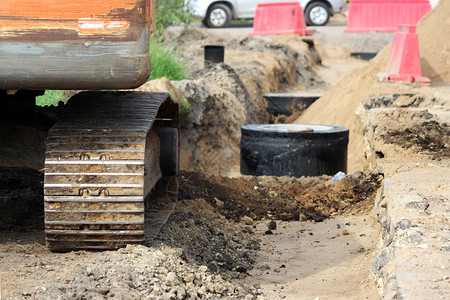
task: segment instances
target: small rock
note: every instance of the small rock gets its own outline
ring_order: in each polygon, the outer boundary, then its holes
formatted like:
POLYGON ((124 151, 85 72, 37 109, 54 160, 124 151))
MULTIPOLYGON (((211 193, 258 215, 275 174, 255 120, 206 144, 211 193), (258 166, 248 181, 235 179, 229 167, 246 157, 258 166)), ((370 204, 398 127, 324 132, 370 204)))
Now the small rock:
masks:
POLYGON ((179 283, 178 276, 174 273, 176 272, 169 272, 167 275, 166 279, 166 283, 170 286, 173 286, 178 284, 179 283))
POLYGON ((425 201, 414 201, 406 203, 406 208, 411 208, 419 210, 424 211, 429 207, 429 203, 425 201))
POLYGON ((393 106, 402 107, 406 107, 410 106, 417 100, 417 96, 413 96, 413 97, 406 95, 401 95, 393 102, 393 106))
POLYGON ((208 268, 210 272, 215 273, 219 270, 218 266, 216 261, 211 261, 213 262, 208 263, 208 268))
POLYGON ((253 219, 247 216, 244 216, 243 218, 243 222, 244 221, 246 225, 248 225, 252 226, 254 223, 253 219))
POLYGON ((412 226, 411 221, 410 221, 406 219, 402 219, 402 220, 396 223, 394 227, 396 229, 400 229, 405 230, 411 227, 412 226))
POLYGON ((242 228, 242 232, 252 234, 254 233, 251 227, 249 226, 245 226, 242 228))
POLYGON ((206 272, 208 268, 208 267, 204 265, 200 265, 202 266, 199 266, 199 270, 202 272, 206 272))
POLYGON ((299 217, 299 221, 303 221, 301 222, 307 221, 307 217, 303 214, 300 214, 299 217))
POLYGON ((186 290, 182 287, 176 287, 178 288, 174 288, 176 289, 174 290, 177 296, 176 299, 184 299, 186 295, 186 290))
POLYGON ((264 232, 266 233, 264 234, 268 235, 272 235, 274 233, 270 230, 268 230, 264 232))
POLYGON ((347 236, 345 235, 349 235, 349 232, 347 230, 343 230, 342 235, 347 236))
POLYGON ((279 294, 280 299, 285 299, 286 297, 287 296, 283 294, 279 294))
POLYGON ((187 283, 191 283, 193 282, 195 277, 194 274, 190 273, 189 273, 185 275, 183 279, 183 281, 187 283))
POLYGON ((269 222, 268 226, 269 230, 276 230, 277 226, 276 222, 273 220, 269 222))
POLYGON ((219 208, 223 208, 224 206, 224 202, 215 197, 214 199, 216 204, 219 208))
POLYGON ((197 294, 200 296, 204 295, 205 294, 207 290, 206 286, 202 286, 197 290, 197 294))
POLYGON ((195 291, 196 288, 195 285, 191 282, 187 283, 186 284, 186 288, 190 291, 192 292, 195 291))
POLYGON ((432 283, 429 284, 430 288, 432 289, 436 289, 440 286, 437 284, 432 282, 432 283))

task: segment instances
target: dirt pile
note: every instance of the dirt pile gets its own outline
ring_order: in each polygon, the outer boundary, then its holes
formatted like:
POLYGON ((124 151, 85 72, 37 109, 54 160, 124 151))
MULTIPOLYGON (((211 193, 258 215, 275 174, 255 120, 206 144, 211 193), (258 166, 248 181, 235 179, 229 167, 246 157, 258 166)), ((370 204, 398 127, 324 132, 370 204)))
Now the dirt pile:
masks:
MULTIPOLYGON (((363 169, 365 165, 364 129, 362 125, 360 103, 371 94, 379 95, 381 90, 386 94, 395 94, 402 90, 406 90, 410 87, 393 84, 380 84, 376 82, 376 74, 385 70, 391 46, 387 46, 371 61, 369 65, 345 75, 343 79, 323 97, 314 103, 295 123, 340 125, 348 127, 350 131, 348 166, 350 172, 363 169)), ((429 77, 436 82, 450 82, 449 68, 450 48, 447 36, 450 29, 447 17, 450 12, 450 4, 447 0, 442 2, 420 22, 417 29, 421 46, 422 74, 429 77)))
POLYGON ((166 245, 183 249, 181 257, 190 264, 199 265, 205 265, 211 273, 220 274, 225 278, 239 278, 252 269, 256 259, 256 252, 259 248, 259 240, 255 237, 250 236, 247 232, 242 231, 239 227, 225 220, 224 216, 219 213, 206 202, 202 199, 195 199, 195 201, 185 201, 180 204, 176 212, 172 214, 168 222, 163 228, 157 240, 166 245))
POLYGON ((210 176, 199 173, 183 172, 181 178, 180 199, 187 201, 198 199, 203 199, 227 218, 239 222, 245 217, 249 217, 254 220, 271 219, 279 219, 287 221, 293 220, 306 219, 321 221, 333 215, 368 210, 372 208, 373 198, 381 180, 375 175, 366 175, 360 172, 345 176, 342 181, 332 182, 330 176, 298 178, 261 176, 262 177, 246 176, 238 178, 232 178, 217 176, 210 176))
POLYGON ((7 270, 2 268, 2 296, 8 299, 160 299, 208 299, 212 297, 220 297, 244 299, 255 299, 260 292, 250 286, 245 286, 239 283, 234 283, 218 274, 213 274, 207 270, 206 266, 187 263, 181 258, 183 254, 182 249, 165 246, 142 246, 130 245, 117 251, 91 252, 79 251, 57 255, 50 252, 38 244, 30 244, 20 245, 12 244, 0 244, 2 267, 7 265, 15 271, 7 274, 7 270), (15 257, 9 256, 5 253, 14 253, 15 257))
POLYGON ((422 75, 430 78, 432 82, 441 83, 450 83, 450 40, 448 37, 450 30, 450 21, 449 17, 450 13, 450 1, 441 0, 436 7, 419 22, 417 26, 417 32, 419 36, 419 43, 421 58, 422 75))

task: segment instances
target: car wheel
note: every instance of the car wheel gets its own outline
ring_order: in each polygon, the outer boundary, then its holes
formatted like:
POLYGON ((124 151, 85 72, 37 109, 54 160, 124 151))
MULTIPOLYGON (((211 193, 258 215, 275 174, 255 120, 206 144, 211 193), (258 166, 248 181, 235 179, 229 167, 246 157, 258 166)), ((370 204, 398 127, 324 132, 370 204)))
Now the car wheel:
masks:
POLYGON ((215 28, 220 28, 229 26, 231 22, 231 12, 230 8, 226 5, 222 4, 214 4, 208 11, 207 15, 205 19, 205 22, 208 27, 215 28))
POLYGON ((306 23, 310 26, 321 26, 326 25, 328 21, 330 16, 330 12, 329 9, 326 4, 319 2, 314 2, 307 6, 307 7, 305 11, 305 15, 306 23))

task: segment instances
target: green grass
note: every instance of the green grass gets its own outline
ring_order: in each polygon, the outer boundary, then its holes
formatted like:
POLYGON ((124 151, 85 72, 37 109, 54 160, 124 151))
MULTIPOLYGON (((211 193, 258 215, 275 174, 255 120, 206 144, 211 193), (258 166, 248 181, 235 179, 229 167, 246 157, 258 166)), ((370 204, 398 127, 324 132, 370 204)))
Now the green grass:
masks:
POLYGON ((181 62, 177 61, 175 52, 160 43, 156 41, 152 41, 150 44, 151 64, 151 75, 150 80, 165 77, 171 80, 182 80, 186 78, 185 73, 186 66, 181 62))
POLYGON ((53 105, 57 106, 59 101, 67 102, 68 98, 68 97, 64 95, 62 90, 46 90, 44 95, 36 97, 36 105, 41 106, 49 106, 53 105))
POLYGON ((187 25, 191 22, 192 18, 190 12, 184 10, 184 0, 160 0, 156 2, 155 28, 155 32, 152 33, 160 37, 163 33, 165 28, 171 25, 179 24, 183 24, 187 25))

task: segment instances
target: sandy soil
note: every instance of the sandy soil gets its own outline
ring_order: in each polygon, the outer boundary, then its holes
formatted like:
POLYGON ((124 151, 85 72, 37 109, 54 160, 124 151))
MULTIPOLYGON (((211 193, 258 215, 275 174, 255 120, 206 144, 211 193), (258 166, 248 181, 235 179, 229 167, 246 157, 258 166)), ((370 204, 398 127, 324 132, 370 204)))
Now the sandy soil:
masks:
MULTIPOLYGON (((371 271, 371 265, 375 255, 375 251, 379 233, 379 226, 373 214, 333 218, 320 223, 308 222, 278 222, 278 228, 273 235, 262 235, 262 243, 261 256, 255 268, 246 280, 253 284, 260 284, 262 290, 268 299, 378 299, 376 287, 371 271)), ((267 229, 266 223, 257 223, 257 232, 261 234, 267 229)))

